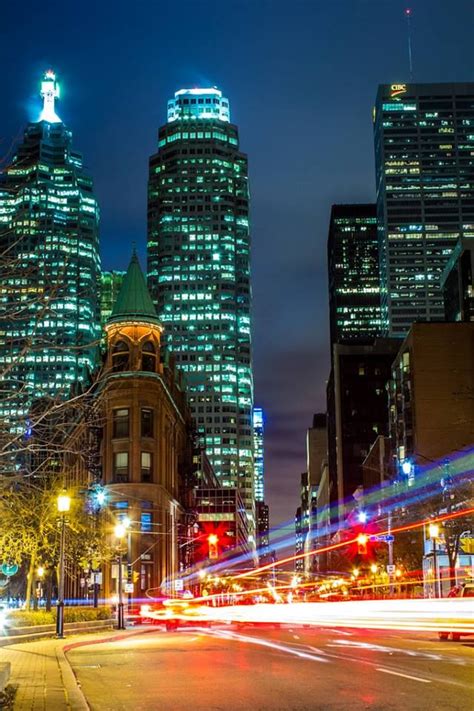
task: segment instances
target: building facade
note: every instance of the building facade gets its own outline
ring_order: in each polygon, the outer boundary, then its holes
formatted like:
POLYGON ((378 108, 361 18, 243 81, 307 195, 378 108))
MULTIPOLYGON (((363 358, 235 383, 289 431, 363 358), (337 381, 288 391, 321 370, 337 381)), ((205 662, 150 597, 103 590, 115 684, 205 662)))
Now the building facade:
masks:
POLYGON ((474 119, 474 83, 447 84, 396 84, 379 86, 374 112, 377 206, 380 252, 382 318, 385 336, 404 337, 414 321, 443 321, 444 311, 440 276, 458 239, 474 235, 474 167, 472 161, 474 142, 472 127, 474 119))
POLYGON ((474 322, 460 323, 413 324, 394 361, 390 394, 390 433, 395 472, 401 473, 403 462, 407 459, 415 468, 439 459, 455 451, 472 446, 474 439, 474 322))
POLYGON ((164 347, 174 354, 178 368, 186 374, 190 404, 197 429, 213 467, 224 488, 239 488, 247 511, 250 528, 254 530, 254 487, 252 418, 253 388, 251 352, 249 238, 249 199, 247 157, 239 149, 238 129, 230 120, 229 102, 217 88, 179 90, 168 104, 168 122, 159 129, 158 152, 150 158, 148 194, 148 284, 161 321, 165 327, 164 347))
POLYGON ((194 560, 195 564, 205 561, 211 563, 223 563, 241 554, 245 556, 251 554, 253 548, 249 543, 250 533, 245 509, 239 490, 235 488, 211 487, 213 488, 198 488, 195 492, 195 508, 198 523, 197 534, 194 539, 194 560))
POLYGON ((329 289, 330 335, 331 343, 345 343, 370 342, 381 334, 379 255, 376 210, 376 204, 344 204, 332 206, 328 240, 328 279, 329 289))
POLYGON ((98 295, 100 268, 98 233, 99 212, 91 179, 84 169, 81 155, 72 148, 72 134, 55 112, 55 100, 60 93, 54 72, 48 71, 40 85, 44 104, 38 121, 29 124, 11 162, 3 170, 0 176, 0 251, 4 265, 0 279, 0 369, 4 389, 0 405, 0 417, 19 433, 28 429, 28 414, 33 402, 43 398, 68 399, 73 385, 86 382, 97 364, 100 333, 98 295))
POLYGON ((454 249, 446 266, 441 279, 443 291, 445 317, 445 321, 474 321, 474 236, 460 239, 454 249))
POLYGON ((372 445, 379 435, 387 436, 389 431, 388 392, 392 363, 397 354, 399 346, 399 339, 376 339, 372 345, 333 345, 333 383, 331 389, 331 398, 328 404, 328 431, 333 434, 329 439, 329 473, 334 516, 338 511, 339 522, 343 521, 346 508, 353 503, 353 495, 359 487, 363 487, 363 472, 362 465, 372 445))
POLYGON ((254 461, 255 483, 255 501, 264 502, 264 429, 265 425, 264 418, 264 414, 262 409, 253 407, 253 426, 254 448, 254 461))
MULTIPOLYGON (((127 581, 133 585, 133 597, 157 596, 174 591, 174 580, 179 571, 181 531, 186 535, 182 487, 192 467, 191 419, 180 374, 163 362, 160 356, 162 329, 137 259, 134 254, 106 327, 107 342, 106 373, 100 392, 100 401, 103 425, 102 446, 102 479, 107 492, 114 521, 129 521, 125 555, 128 562, 127 581)), ((106 576, 105 595, 118 591, 118 568, 115 564, 106 576)))

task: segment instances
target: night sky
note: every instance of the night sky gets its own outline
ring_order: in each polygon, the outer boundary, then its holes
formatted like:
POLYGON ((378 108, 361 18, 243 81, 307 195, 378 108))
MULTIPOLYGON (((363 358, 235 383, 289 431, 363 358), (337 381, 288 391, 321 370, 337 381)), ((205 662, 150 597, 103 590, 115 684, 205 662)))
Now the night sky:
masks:
MULTIPOLYGON (((325 383, 328 373, 328 344, 326 242, 331 203, 375 200, 375 188, 371 112, 378 84, 409 81, 405 5, 397 0, 215 0, 56 2, 3 3, 0 34, 3 108, 0 124, 0 156, 5 157, 28 120, 38 120, 37 90, 42 72, 51 66, 57 72, 63 95, 57 112, 73 131, 75 147, 80 150, 93 177, 101 209, 101 249, 104 268, 126 268, 134 240, 145 267, 147 158, 156 151, 158 127, 166 121, 166 102, 179 87, 218 85, 230 101, 232 121, 239 125, 241 149, 249 155, 251 197, 254 369, 256 402, 266 410, 266 491, 273 525, 293 518, 297 504, 300 472, 305 469, 305 435, 314 411, 325 410, 325 383)), ((415 81, 473 81, 472 35, 474 12, 473 0, 415 0, 411 2, 414 76, 415 81)))

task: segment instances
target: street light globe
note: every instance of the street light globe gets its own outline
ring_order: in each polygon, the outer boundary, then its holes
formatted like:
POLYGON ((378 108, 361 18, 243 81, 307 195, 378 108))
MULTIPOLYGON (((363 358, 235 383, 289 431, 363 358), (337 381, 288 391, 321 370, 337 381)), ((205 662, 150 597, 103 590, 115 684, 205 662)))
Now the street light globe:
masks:
POLYGON ((438 538, 439 534, 439 525, 435 523, 430 523, 429 526, 429 538, 434 539, 438 538))
POLYGON ((44 574, 44 570, 43 566, 39 566, 37 569, 37 574, 39 578, 42 578, 44 574))
POLYGON ((352 572, 352 576, 353 574, 354 578, 357 578, 359 575, 359 570, 358 568, 354 568, 352 572))
POLYGON ((57 498, 57 509, 59 513, 67 513, 70 509, 71 498, 67 494, 64 490, 57 498))
POLYGON ((405 475, 410 475, 412 471, 412 464, 410 460, 404 460, 402 463, 402 470, 405 475))
POLYGON ((218 536, 215 534, 210 534, 208 537, 208 543, 211 545, 216 545, 218 541, 218 536))
POLYGON ((121 539, 126 535, 126 527, 123 523, 119 523, 115 525, 114 530, 114 534, 116 538, 121 539))
POLYGON ((373 574, 377 573, 378 567, 376 564, 372 564, 370 568, 370 569, 373 574))

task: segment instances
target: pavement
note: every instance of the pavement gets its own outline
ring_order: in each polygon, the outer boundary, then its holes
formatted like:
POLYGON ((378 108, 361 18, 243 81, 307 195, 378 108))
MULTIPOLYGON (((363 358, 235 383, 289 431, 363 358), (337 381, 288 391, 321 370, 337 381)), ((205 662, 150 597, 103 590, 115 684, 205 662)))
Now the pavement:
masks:
POLYGON ((94 645, 106 640, 120 639, 126 636, 132 636, 138 632, 133 629, 120 633, 116 631, 100 632, 93 634, 72 635, 60 640, 54 638, 33 642, 20 643, 0 648, 0 662, 11 662, 11 674, 8 684, 15 689, 14 702, 14 711, 87 711, 89 707, 68 661, 66 655, 68 648, 75 648, 81 644, 94 645))
POLYGON ((12 666, 10 682, 16 689, 14 711, 156 711, 319 711, 456 711, 474 708, 473 678, 474 636, 459 642, 441 642, 431 633, 296 627, 231 627, 186 627, 175 632, 167 632, 158 627, 132 628, 126 631, 71 636, 64 640, 51 639, 14 645, 0 649, 0 661, 10 661, 12 666))

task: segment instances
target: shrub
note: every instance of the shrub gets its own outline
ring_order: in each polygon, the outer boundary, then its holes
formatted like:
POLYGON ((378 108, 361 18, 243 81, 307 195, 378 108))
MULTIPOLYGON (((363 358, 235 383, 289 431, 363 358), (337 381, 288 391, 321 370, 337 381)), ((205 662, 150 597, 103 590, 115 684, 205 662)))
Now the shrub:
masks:
POLYGON ((28 610, 10 610, 7 615, 7 627, 15 627, 46 625, 55 623, 55 617, 52 612, 47 612, 43 610, 32 611, 28 610))
MULTIPOLYGON (((12 628, 43 625, 54 624, 56 619, 56 609, 54 608, 50 613, 43 610, 15 610, 9 611, 7 621, 7 626, 12 628)), ((97 608, 89 607, 71 607, 65 606, 64 611, 64 620, 66 623, 110 619, 112 616, 111 608, 107 606, 97 608)))

